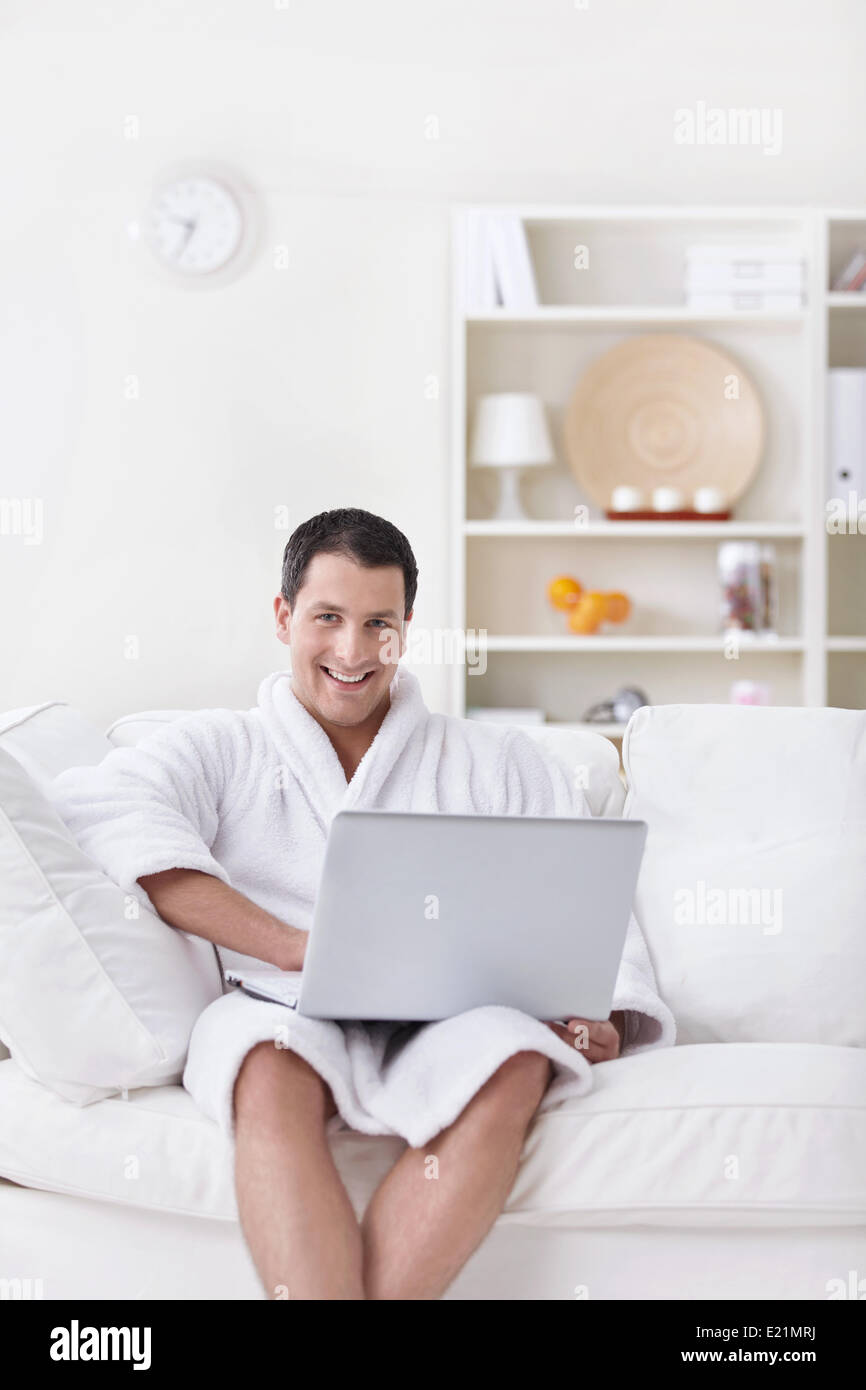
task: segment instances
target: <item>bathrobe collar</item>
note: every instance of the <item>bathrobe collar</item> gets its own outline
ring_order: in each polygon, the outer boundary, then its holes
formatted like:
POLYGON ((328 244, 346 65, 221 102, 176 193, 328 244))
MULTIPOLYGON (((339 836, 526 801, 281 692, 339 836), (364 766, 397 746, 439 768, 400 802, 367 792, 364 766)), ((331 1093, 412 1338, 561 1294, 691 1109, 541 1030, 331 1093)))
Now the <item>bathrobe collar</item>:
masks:
POLYGON ((355 806, 359 808, 373 806, 383 783, 404 749, 411 735, 429 716, 417 677, 399 662, 389 688, 390 706, 373 740, 348 784, 336 751, 328 736, 291 689, 291 671, 277 671, 264 678, 259 688, 258 705, 267 730, 276 745, 287 768, 301 783, 311 804, 327 828, 337 811, 355 806))

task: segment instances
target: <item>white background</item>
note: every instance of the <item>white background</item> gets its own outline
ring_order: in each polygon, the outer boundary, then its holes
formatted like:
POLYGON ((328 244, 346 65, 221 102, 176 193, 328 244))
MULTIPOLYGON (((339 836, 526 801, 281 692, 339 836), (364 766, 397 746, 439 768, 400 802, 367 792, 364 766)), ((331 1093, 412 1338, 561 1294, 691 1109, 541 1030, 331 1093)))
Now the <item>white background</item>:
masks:
MULTIPOLYGON (((245 0, 151 4, 18 1, 0 9, 0 136, 3 174, 0 285, 0 497, 43 497, 46 537, 37 547, 0 535, 0 710, 56 698, 71 701, 103 726, 122 713, 153 707, 251 706, 262 675, 290 664, 273 633, 272 607, 287 532, 274 529, 274 508, 288 506, 291 526, 325 508, 355 504, 385 515, 408 534, 421 570, 416 626, 447 627, 449 207, 454 201, 857 205, 866 202, 866 7, 861 0, 590 1, 586 10, 566 0, 292 0, 284 6, 245 0), (194 293, 161 279, 125 229, 143 210, 151 182, 168 164, 198 158, 233 164, 256 190, 265 216, 260 251, 245 275, 224 288, 194 293), (784 135, 777 157, 754 146, 684 146, 674 142, 674 111, 698 104, 780 108, 784 135), (288 247, 288 269, 275 269, 276 247, 288 247), (125 399, 127 377, 138 378, 139 399, 125 399), (136 661, 123 655, 130 635, 140 644, 136 661)), ((419 668, 428 704, 445 708, 446 671, 419 668)))

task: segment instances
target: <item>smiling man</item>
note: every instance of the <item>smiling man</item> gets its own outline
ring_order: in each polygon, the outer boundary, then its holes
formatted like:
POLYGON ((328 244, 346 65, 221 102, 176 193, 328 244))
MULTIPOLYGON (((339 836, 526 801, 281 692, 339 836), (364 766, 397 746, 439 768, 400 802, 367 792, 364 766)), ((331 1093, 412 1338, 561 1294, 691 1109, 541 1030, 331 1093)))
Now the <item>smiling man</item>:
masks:
POLYGON ((358 562, 345 554, 319 551, 309 560, 299 545, 293 553, 288 547, 281 594, 274 601, 278 638, 292 648, 292 692, 329 736, 349 782, 390 708, 390 685, 396 671, 388 659, 395 630, 400 633, 400 653, 405 647, 404 633, 412 614, 404 614, 404 576, 400 566, 386 565, 359 572, 358 562), (357 599, 363 598, 364 612, 357 613, 357 599))
MULTIPOLYGON (((349 507, 319 514, 296 528, 284 551, 281 591, 274 601, 277 638, 291 649, 291 669, 266 676, 251 710, 212 709, 182 717, 132 748, 114 750, 97 768, 74 769, 54 780, 55 805, 83 847, 112 878, 177 928, 212 941, 224 966, 288 972, 300 980, 330 822, 344 808, 487 815, 587 816, 587 801, 522 731, 431 713, 424 704, 417 679, 400 661, 417 591, 417 566, 408 540, 390 521, 349 507)), ((514 1181, 526 1133, 537 1111, 591 1088, 591 1064, 675 1041, 673 1017, 658 996, 646 945, 632 915, 608 1021, 571 1020, 568 1029, 501 1006, 482 1008, 427 1024, 336 1022, 311 1018, 233 989, 210 1005, 194 1026, 183 1081, 196 1102, 235 1141, 235 1179, 241 1224, 268 1297, 300 1299, 430 1299, 440 1297, 501 1212, 514 1181), (343 1125, 370 1134, 400 1135, 408 1145, 372 1197, 360 1224, 330 1154, 329 1133, 343 1125)), ((388 889, 388 847, 370 868, 371 894, 388 889)))

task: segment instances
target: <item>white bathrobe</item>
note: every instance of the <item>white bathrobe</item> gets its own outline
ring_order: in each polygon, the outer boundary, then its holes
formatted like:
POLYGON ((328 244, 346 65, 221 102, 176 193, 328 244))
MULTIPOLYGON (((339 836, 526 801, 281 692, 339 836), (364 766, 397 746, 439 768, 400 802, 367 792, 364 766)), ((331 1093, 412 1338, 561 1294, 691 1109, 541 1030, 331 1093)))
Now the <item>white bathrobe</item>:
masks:
MULTIPOLYGON (((488 815, 579 816, 591 814, 582 791, 520 730, 428 712, 416 676, 400 663, 390 686, 390 709, 349 784, 329 737, 290 689, 291 672, 275 672, 261 681, 257 707, 247 711, 207 709, 170 723, 134 747, 114 750, 99 766, 63 772, 51 785, 54 804, 78 842, 117 884, 151 906, 137 878, 178 866, 213 874, 288 924, 309 931, 330 822, 340 808, 488 815)), ((546 1024, 510 1007, 486 1006, 429 1024, 334 1022, 305 1018, 283 1005, 259 1001, 231 987, 205 1010, 193 1028, 182 1082, 203 1110, 233 1135, 233 1087, 244 1056, 257 1042, 270 1041, 301 1054, 330 1085, 339 1113, 330 1124, 372 1134, 396 1134, 418 1148, 451 1122, 508 1056, 527 1049, 547 1054, 556 1066, 541 1109, 592 1089, 592 1066, 578 1050, 562 1041, 546 1024)), ((675 1042, 672 1014, 659 997, 645 942, 632 914, 611 1008, 627 1012, 623 1054, 675 1042)), ((223 968, 277 970, 274 966, 220 947, 223 968)))

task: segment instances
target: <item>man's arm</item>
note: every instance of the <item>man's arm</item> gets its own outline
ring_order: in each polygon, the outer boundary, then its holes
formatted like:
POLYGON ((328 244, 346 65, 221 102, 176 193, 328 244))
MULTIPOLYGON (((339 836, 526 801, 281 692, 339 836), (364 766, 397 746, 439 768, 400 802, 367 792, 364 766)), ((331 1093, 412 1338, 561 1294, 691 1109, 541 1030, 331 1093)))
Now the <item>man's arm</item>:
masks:
POLYGON ((309 933, 283 922, 213 875, 193 869, 174 868, 137 878, 138 882, 147 894, 159 916, 171 926, 211 941, 216 945, 268 962, 288 971, 302 970, 309 933))
POLYGON ((166 724, 133 747, 115 748, 97 765, 68 768, 50 783, 48 797, 78 845, 116 885, 144 902, 145 894, 137 880, 174 868, 196 870, 231 885, 230 876, 211 851, 218 835, 224 801, 229 794, 233 802, 250 782, 247 768, 233 784, 237 740, 230 711, 202 711, 166 724))

